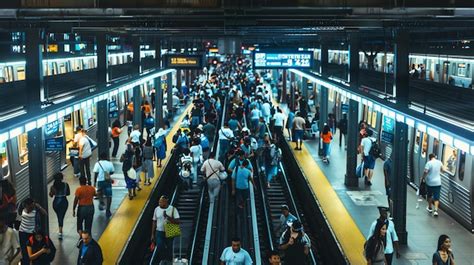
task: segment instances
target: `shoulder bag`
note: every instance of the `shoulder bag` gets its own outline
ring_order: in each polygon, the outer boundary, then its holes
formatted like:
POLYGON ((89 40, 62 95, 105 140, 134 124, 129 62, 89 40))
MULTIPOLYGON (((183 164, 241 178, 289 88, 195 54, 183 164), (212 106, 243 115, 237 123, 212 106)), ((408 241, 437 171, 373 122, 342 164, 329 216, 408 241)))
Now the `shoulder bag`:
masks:
MULTIPOLYGON (((181 229, 179 224, 176 224, 169 222, 167 219, 164 225, 165 235, 166 238, 172 238, 181 236, 181 229)), ((170 217, 174 218, 175 207, 173 207, 172 212, 172 216, 170 217)))
POLYGON ((104 179, 105 181, 110 183, 111 181, 112 183, 112 179, 110 173, 111 172, 106 171, 102 166, 100 162, 98 160, 97 164, 98 163, 100 167, 103 171, 104 175, 104 179))

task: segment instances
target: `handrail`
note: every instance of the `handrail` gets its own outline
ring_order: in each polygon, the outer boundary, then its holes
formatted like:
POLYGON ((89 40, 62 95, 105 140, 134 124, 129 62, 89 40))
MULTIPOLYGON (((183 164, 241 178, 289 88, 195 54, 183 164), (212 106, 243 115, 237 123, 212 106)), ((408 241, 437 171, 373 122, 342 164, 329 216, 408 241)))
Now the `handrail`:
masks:
MULTIPOLYGON (((261 175, 260 173, 259 175, 260 187, 260 191, 259 195, 261 196, 263 209, 265 220, 267 224, 266 227, 267 232, 267 236, 270 246, 270 250, 275 250, 275 247, 273 243, 272 231, 270 227, 271 225, 271 220, 270 216, 268 212, 267 197, 263 188, 265 184, 264 179, 261 175)), ((259 159, 257 159, 257 170, 261 171, 260 170, 260 168, 259 159)))
POLYGON ((191 246, 191 252, 189 257, 189 261, 192 262, 193 258, 194 258, 196 242, 197 242, 199 228, 199 224, 201 221, 202 216, 201 215, 205 201, 204 199, 205 197, 205 190, 203 187, 201 190, 201 194, 198 212, 197 215, 197 219, 195 223, 196 224, 195 226, 193 240, 191 246))
POLYGON ((255 201, 255 197, 253 185, 249 185, 250 198, 251 214, 251 220, 253 231, 253 237, 255 256, 255 264, 260 265, 262 264, 262 259, 260 251, 260 245, 258 229, 257 216, 255 201))

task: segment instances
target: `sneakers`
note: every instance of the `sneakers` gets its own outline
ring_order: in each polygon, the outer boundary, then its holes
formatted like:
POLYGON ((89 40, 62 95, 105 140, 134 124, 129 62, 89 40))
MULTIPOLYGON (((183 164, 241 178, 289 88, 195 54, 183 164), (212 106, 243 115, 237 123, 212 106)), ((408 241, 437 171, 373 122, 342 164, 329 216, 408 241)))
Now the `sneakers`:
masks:
POLYGON ((63 239, 63 234, 62 233, 58 233, 58 239, 61 240, 63 239))
POLYGON ((111 211, 107 211, 106 213, 106 217, 109 218, 113 215, 112 214, 111 211))
POLYGON ((438 216, 438 212, 436 209, 433 214, 433 216, 437 217, 438 216))
POLYGON ((431 208, 427 207, 426 210, 430 213, 434 212, 433 211, 431 208))

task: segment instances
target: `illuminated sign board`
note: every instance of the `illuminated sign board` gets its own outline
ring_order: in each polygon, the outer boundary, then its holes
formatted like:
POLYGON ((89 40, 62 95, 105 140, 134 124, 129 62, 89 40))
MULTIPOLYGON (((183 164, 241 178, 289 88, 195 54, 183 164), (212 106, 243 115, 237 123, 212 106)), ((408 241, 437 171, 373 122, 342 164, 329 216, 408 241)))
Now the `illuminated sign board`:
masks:
POLYGON ((313 53, 309 52, 270 52, 256 51, 253 56, 254 68, 262 68, 266 69, 271 68, 287 68, 308 69, 312 69, 313 57, 313 53))
POLYGON ((174 68, 202 68, 203 66, 203 56, 201 55, 166 55, 165 63, 165 67, 174 68))

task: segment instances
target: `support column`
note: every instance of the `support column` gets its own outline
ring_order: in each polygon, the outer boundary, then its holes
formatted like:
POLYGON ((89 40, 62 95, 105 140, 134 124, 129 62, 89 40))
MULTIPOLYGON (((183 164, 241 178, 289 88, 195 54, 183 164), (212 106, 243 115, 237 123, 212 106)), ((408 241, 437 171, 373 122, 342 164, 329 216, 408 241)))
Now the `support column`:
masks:
POLYGON ((308 79, 307 79, 303 77, 302 78, 302 92, 304 99, 305 97, 305 99, 307 103, 309 99, 308 86, 308 79))
POLYGON ((394 146, 392 154, 392 169, 391 176, 393 208, 393 214, 394 222, 400 244, 407 244, 406 216, 407 192, 407 185, 406 181, 407 173, 407 163, 408 133, 408 125, 402 122, 396 122, 395 129, 394 146))
POLYGON ((327 70, 329 60, 328 53, 328 44, 323 42, 320 44, 321 54, 320 68, 319 70, 322 76, 323 74, 323 76, 327 75, 327 70))
POLYGON ((141 65, 140 46, 140 41, 139 37, 135 37, 137 36, 133 37, 132 43, 133 55, 133 73, 137 74, 141 73, 141 65))
POLYGON ((39 29, 31 29, 26 32, 26 81, 27 105, 27 109, 29 113, 37 112, 41 110, 41 103, 44 99, 48 97, 48 93, 47 88, 44 87, 43 66, 42 61, 42 38, 43 30, 39 29))
POLYGON ((103 85, 104 85, 108 82, 109 78, 108 73, 108 56, 107 37, 105 34, 101 34, 96 36, 97 54, 97 80, 98 84, 103 85))
POLYGON ((350 38, 348 55, 349 63, 349 70, 348 81, 353 89, 358 89, 359 87, 359 55, 360 41, 358 35, 355 33, 351 33, 350 38))
MULTIPOLYGON (((45 155, 44 137, 42 128, 38 128, 32 130, 28 132, 28 156, 30 157, 29 162, 29 178, 30 196, 39 204, 45 209, 48 209, 48 191, 47 184, 48 186, 47 177, 45 155)), ((49 233, 49 220, 48 215, 44 216, 45 215, 40 214, 41 222, 43 225, 44 232, 47 234, 49 233)))
POLYGON ((179 90, 177 91, 181 91, 182 77, 182 71, 181 69, 177 69, 176 76, 176 88, 179 90))
MULTIPOLYGON (((321 133, 323 130, 324 124, 327 123, 328 113, 328 88, 323 86, 319 86, 321 87, 320 92, 320 112, 319 127, 321 133)), ((318 154, 322 156, 322 140, 320 137, 319 143, 319 147, 318 154)))
POLYGON ((290 98, 289 107, 295 111, 296 111, 295 106, 295 92, 296 88, 295 75, 292 71, 290 74, 290 98))
POLYGON ((156 66, 157 68, 161 68, 162 66, 161 46, 161 40, 159 39, 155 39, 155 56, 156 66))
POLYGON ((357 158, 358 139, 359 133, 358 127, 358 123, 359 103, 352 99, 349 100, 348 121, 348 133, 343 137, 348 137, 347 142, 347 157, 346 164, 345 185, 351 187, 358 187, 358 177, 356 176, 357 158))
POLYGON ((109 127, 109 116, 108 99, 104 99, 106 100, 99 101, 97 104, 97 110, 98 130, 97 134, 98 138, 98 155, 103 154, 101 153, 106 153, 108 158, 110 157, 109 146, 110 138, 108 129, 109 127))
POLYGON ((394 58, 394 73, 393 94, 398 104, 407 107, 408 105, 409 83, 409 71, 407 68, 409 65, 409 34, 404 30, 399 29, 399 30, 395 32, 394 58))
MULTIPOLYGON (((173 110, 173 98, 172 89, 173 91, 172 82, 172 73, 168 73, 167 76, 167 105, 168 115, 172 116, 171 115, 173 110)), ((180 72, 180 70, 177 71, 180 72)), ((166 118, 168 118, 167 116, 166 118)))
POLYGON ((155 123, 156 133, 158 129, 158 128, 162 128, 164 126, 163 107, 163 89, 161 85, 161 77, 159 77, 154 79, 154 84, 156 93, 155 94, 155 123))
POLYGON ((280 102, 283 103, 288 103, 286 102, 287 88, 287 70, 283 70, 282 79, 282 88, 280 102))
POLYGON ((141 88, 140 86, 137 86, 133 87, 133 104, 134 108, 133 117, 133 124, 135 125, 139 124, 140 128, 142 127, 141 110, 142 97, 141 92, 141 88))

